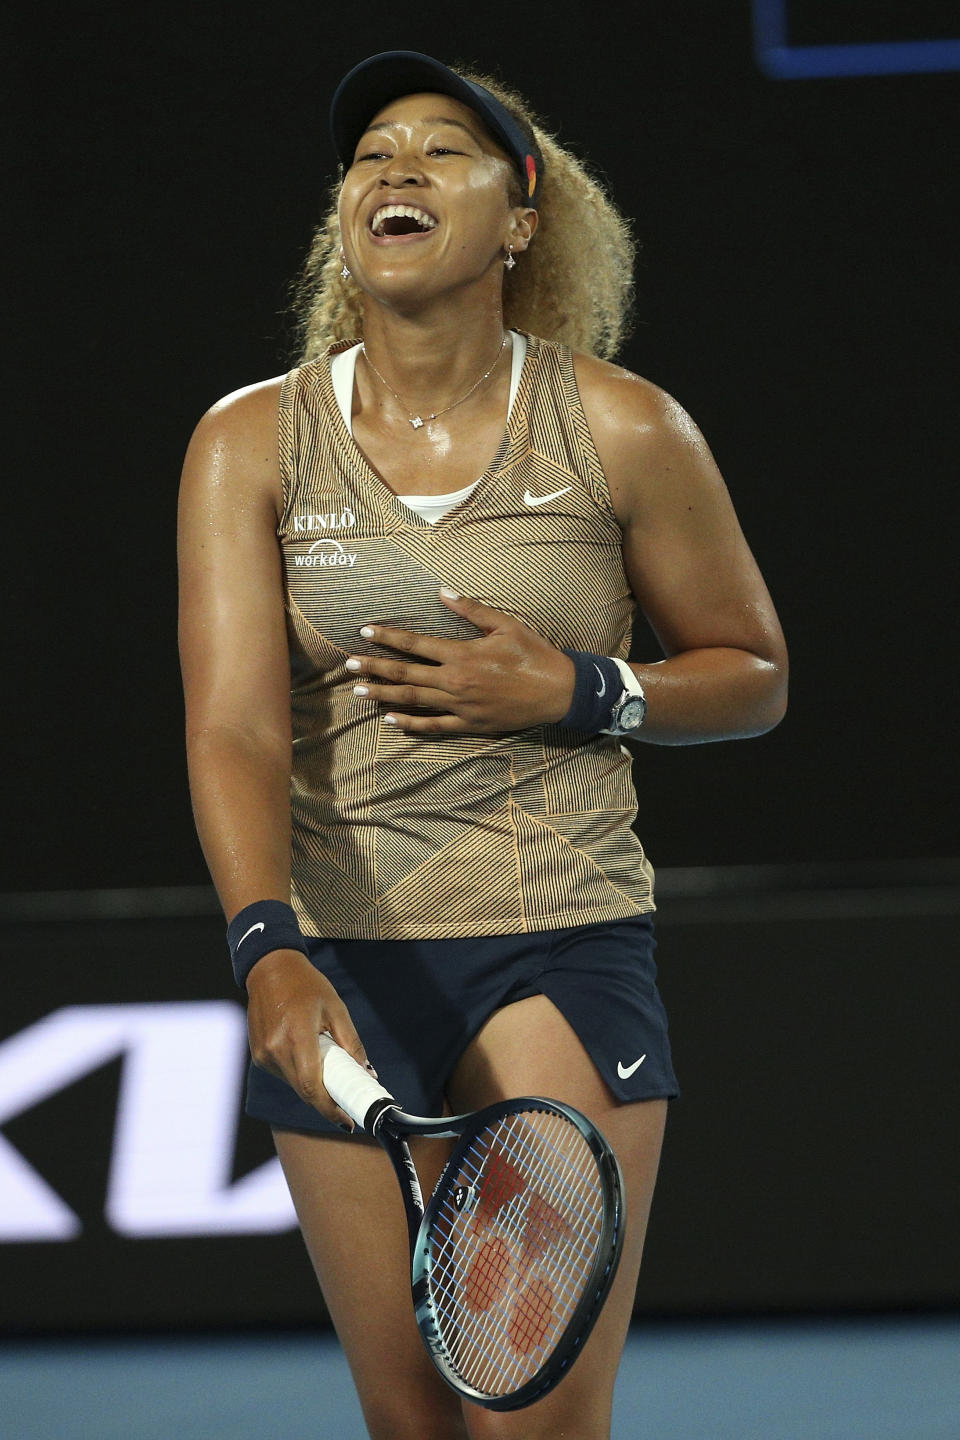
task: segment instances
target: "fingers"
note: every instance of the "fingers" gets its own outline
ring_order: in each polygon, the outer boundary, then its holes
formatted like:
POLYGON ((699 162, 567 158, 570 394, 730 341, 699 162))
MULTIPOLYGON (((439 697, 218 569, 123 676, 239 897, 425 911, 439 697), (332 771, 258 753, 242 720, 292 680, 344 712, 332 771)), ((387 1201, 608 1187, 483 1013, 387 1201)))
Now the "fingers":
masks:
POLYGON ((373 1070, 347 1010, 332 984, 301 952, 278 952, 275 962, 268 967, 263 961, 254 969, 260 972, 254 984, 249 986, 248 1027, 253 1063, 287 1082, 302 1099, 343 1129, 353 1130, 353 1122, 331 1099, 323 1084, 322 1058, 317 1036, 326 1030, 359 1064, 373 1070))
MULTIPOLYGON (((363 678, 354 689, 355 696, 392 705, 447 710, 451 708, 451 696, 457 696, 460 676, 456 663, 474 642, 422 635, 399 627, 367 624, 360 628, 360 635, 380 646, 415 657, 413 661, 378 655, 350 656, 345 663, 345 669, 363 678), (368 677, 389 682, 388 687, 369 682, 368 677)), ((449 608, 465 616, 485 635, 517 625, 516 619, 475 600, 462 597, 448 587, 441 587, 439 594, 449 608)))
POLYGON ((323 1065, 317 1037, 320 1032, 308 1026, 296 1026, 288 1020, 280 1033, 272 1034, 268 1033, 256 1039, 251 1030, 250 1041, 252 1058, 257 1066, 284 1081, 300 1098, 342 1129, 352 1131, 354 1127, 351 1118, 334 1103, 323 1083, 323 1065))
MULTIPOLYGON (((394 650, 442 663, 454 658, 459 648, 470 641, 452 640, 386 625, 366 624, 359 631, 363 638, 394 650)), ((463 597, 449 587, 441 586, 439 592, 440 598, 449 609, 469 620, 478 631, 487 634, 506 628, 516 623, 515 617, 472 598, 463 597)))
MULTIPOLYGON (((456 713, 460 670, 456 665, 423 665, 386 658, 366 656, 347 659, 346 667, 363 678, 353 687, 353 694, 361 702, 367 700, 392 707, 414 708, 422 710, 437 710, 446 713, 456 713)), ((384 717, 387 723, 394 723, 396 716, 384 717)))
POLYGON ((455 647, 461 642, 390 626, 369 624, 361 627, 359 633, 365 639, 388 648, 428 659, 437 662, 441 662, 452 654, 455 647))
POLYGON ((447 667, 436 664, 422 664, 385 657, 373 656, 355 657, 348 658, 344 667, 359 678, 365 686, 369 675, 389 681, 393 685, 413 685, 444 689, 447 667))
POLYGON ((563 715, 569 707, 555 704, 553 676, 558 661, 569 670, 573 666, 546 639, 517 618, 442 587, 440 597, 449 608, 468 619, 478 634, 471 640, 445 640, 387 626, 365 625, 360 634, 386 648, 403 651, 409 658, 375 655, 348 657, 344 666, 360 680, 353 693, 361 703, 368 700, 389 708, 380 720, 405 732, 423 734, 496 734, 530 727, 563 715))
MULTIPOLYGON (((382 717, 381 723, 392 726, 406 733, 439 734, 485 733, 484 727, 477 723, 469 724, 459 716, 450 714, 423 716, 389 712, 382 717)), ((491 728, 490 733, 497 733, 491 728)))
POLYGON ((460 595, 450 587, 441 586, 439 592, 440 598, 447 607, 468 620, 484 633, 490 633, 512 623, 514 618, 502 611, 471 598, 460 595))
POLYGON ((347 1132, 353 1132, 355 1122, 332 1099, 323 1084, 323 1063, 316 1033, 311 1033, 302 1037, 302 1044, 298 1045, 294 1053, 292 1069, 282 1076, 303 1100, 347 1132))
POLYGON ((354 687, 353 693, 360 700, 367 699, 391 706, 406 707, 415 707, 422 710, 439 710, 446 712, 452 709, 452 698, 450 694, 436 689, 427 689, 410 685, 378 685, 365 683, 354 687))
POLYGON ((447 692, 407 685, 380 685, 363 683, 354 687, 353 694, 361 701, 368 699, 383 705, 405 707, 397 711, 391 710, 381 716, 381 723, 409 732, 430 733, 463 733, 472 728, 460 715, 452 712, 454 698, 447 692), (443 712, 437 715, 419 715, 407 713, 410 708, 443 712))
POLYGON ((337 995, 335 1000, 328 1004, 329 1024, 326 1029, 336 1043, 349 1054, 361 1066, 369 1071, 376 1078, 376 1072, 369 1060, 365 1048, 354 1027, 348 1011, 337 995))
POLYGON ((323 1082, 323 1055, 318 1042, 319 1034, 325 1032, 362 1067, 376 1079, 376 1072, 370 1063, 345 1006, 334 991, 334 997, 326 1006, 327 1025, 318 1022, 321 1028, 314 1027, 303 1035, 303 1042, 296 1052, 296 1082, 294 1087, 305 1101, 318 1109, 345 1131, 352 1133, 355 1127, 352 1117, 336 1105, 323 1082))

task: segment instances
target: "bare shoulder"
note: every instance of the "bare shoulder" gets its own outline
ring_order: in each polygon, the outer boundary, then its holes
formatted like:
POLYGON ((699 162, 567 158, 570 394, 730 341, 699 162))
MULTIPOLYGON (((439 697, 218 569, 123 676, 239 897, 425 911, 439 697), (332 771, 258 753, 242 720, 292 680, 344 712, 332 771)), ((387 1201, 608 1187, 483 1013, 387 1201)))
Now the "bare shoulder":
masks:
POLYGON ((660 486, 723 484, 702 433, 682 405, 664 389, 626 369, 578 352, 574 358, 576 379, 585 414, 618 514, 627 515, 644 496, 650 501, 660 486))
POLYGON ((283 381, 282 375, 238 389, 219 400, 201 417, 190 440, 184 465, 182 488, 186 494, 204 493, 210 498, 234 503, 239 500, 269 499, 275 509, 280 499, 280 471, 278 445, 278 413, 280 392, 283 381))
POLYGON ((646 432, 669 416, 671 409, 682 409, 670 395, 652 382, 622 367, 582 352, 575 352, 573 357, 578 388, 585 408, 589 413, 589 418, 600 426, 646 432))
POLYGON ((280 393, 284 377, 280 376, 252 384, 232 392, 216 402, 201 418, 191 440, 191 445, 226 447, 237 453, 272 451, 275 457, 277 449, 277 427, 280 393))

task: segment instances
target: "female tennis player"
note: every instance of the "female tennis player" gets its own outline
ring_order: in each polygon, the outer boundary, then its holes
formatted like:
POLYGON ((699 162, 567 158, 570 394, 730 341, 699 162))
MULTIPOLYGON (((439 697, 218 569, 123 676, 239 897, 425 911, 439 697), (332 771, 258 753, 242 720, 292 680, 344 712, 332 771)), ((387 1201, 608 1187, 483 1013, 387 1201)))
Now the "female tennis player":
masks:
MULTIPOLYGON (((236 977, 247 988, 252 1057, 247 1108, 271 1124, 300 1223, 374 1438, 608 1437, 613 1386, 632 1307, 669 1098, 677 1092, 653 961, 651 868, 631 826, 637 807, 623 736, 661 746, 759 735, 785 712, 786 656, 779 624, 708 447, 686 412, 657 386, 610 363, 622 334, 632 258, 627 226, 581 164, 536 126, 517 96, 405 51, 367 59, 341 82, 330 112, 342 179, 307 266, 304 361, 289 374, 229 395, 201 420, 186 455, 181 504, 182 645, 191 787, 200 838, 227 916, 236 977), (547 1095, 585 1112, 613 1145, 626 1180, 628 1227, 621 1269, 582 1359, 551 1394, 521 1412, 499 1413, 461 1401, 433 1369, 412 1317, 404 1214, 386 1156, 328 1098, 317 1039, 323 1031, 376 1072, 410 1114, 463 1113, 514 1095, 547 1095), (653 663, 626 664, 637 605, 664 651, 653 663)), ((439 1172, 444 1141, 413 1142, 422 1174, 439 1172)))

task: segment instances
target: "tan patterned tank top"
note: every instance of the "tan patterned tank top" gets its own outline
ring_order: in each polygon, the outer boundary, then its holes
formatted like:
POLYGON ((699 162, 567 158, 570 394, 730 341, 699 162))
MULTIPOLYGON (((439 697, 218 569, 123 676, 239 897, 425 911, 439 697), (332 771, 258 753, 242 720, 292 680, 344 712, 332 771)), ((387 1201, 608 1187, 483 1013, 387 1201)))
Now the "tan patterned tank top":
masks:
POLYGON ((280 524, 290 638, 293 733, 293 904, 305 934, 339 938, 441 938, 547 930, 630 916, 653 909, 652 871, 630 825, 637 811, 629 756, 616 739, 545 726, 501 735, 409 735, 379 722, 380 706, 357 698, 344 660, 371 647, 357 633, 363 623, 391 624, 435 635, 467 639, 479 633, 437 598, 441 584, 516 616, 558 646, 626 657, 635 605, 622 564, 622 536, 579 398, 569 349, 530 336, 520 386, 499 451, 470 496, 433 525, 405 506, 374 473, 343 423, 325 356, 288 374, 279 401, 284 510, 280 524))

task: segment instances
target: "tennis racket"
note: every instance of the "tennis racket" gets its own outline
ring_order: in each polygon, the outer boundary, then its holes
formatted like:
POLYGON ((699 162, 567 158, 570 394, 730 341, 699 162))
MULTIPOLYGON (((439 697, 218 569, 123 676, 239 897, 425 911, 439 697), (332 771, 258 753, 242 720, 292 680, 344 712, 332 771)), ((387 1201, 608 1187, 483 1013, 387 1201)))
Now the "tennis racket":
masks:
POLYGON ((421 1334, 439 1374, 461 1395, 492 1410, 516 1410, 542 1397, 558 1383, 580 1353, 609 1292, 619 1262, 625 1227, 625 1201, 621 1172, 614 1153, 595 1126, 577 1110, 552 1100, 529 1096, 500 1102, 471 1114, 433 1119, 406 1115, 388 1092, 324 1033, 320 1036, 324 1084, 334 1101, 387 1151, 400 1184, 410 1238, 414 1311, 421 1334), (426 1206, 407 1142, 407 1136, 454 1138, 457 1142, 426 1206))

